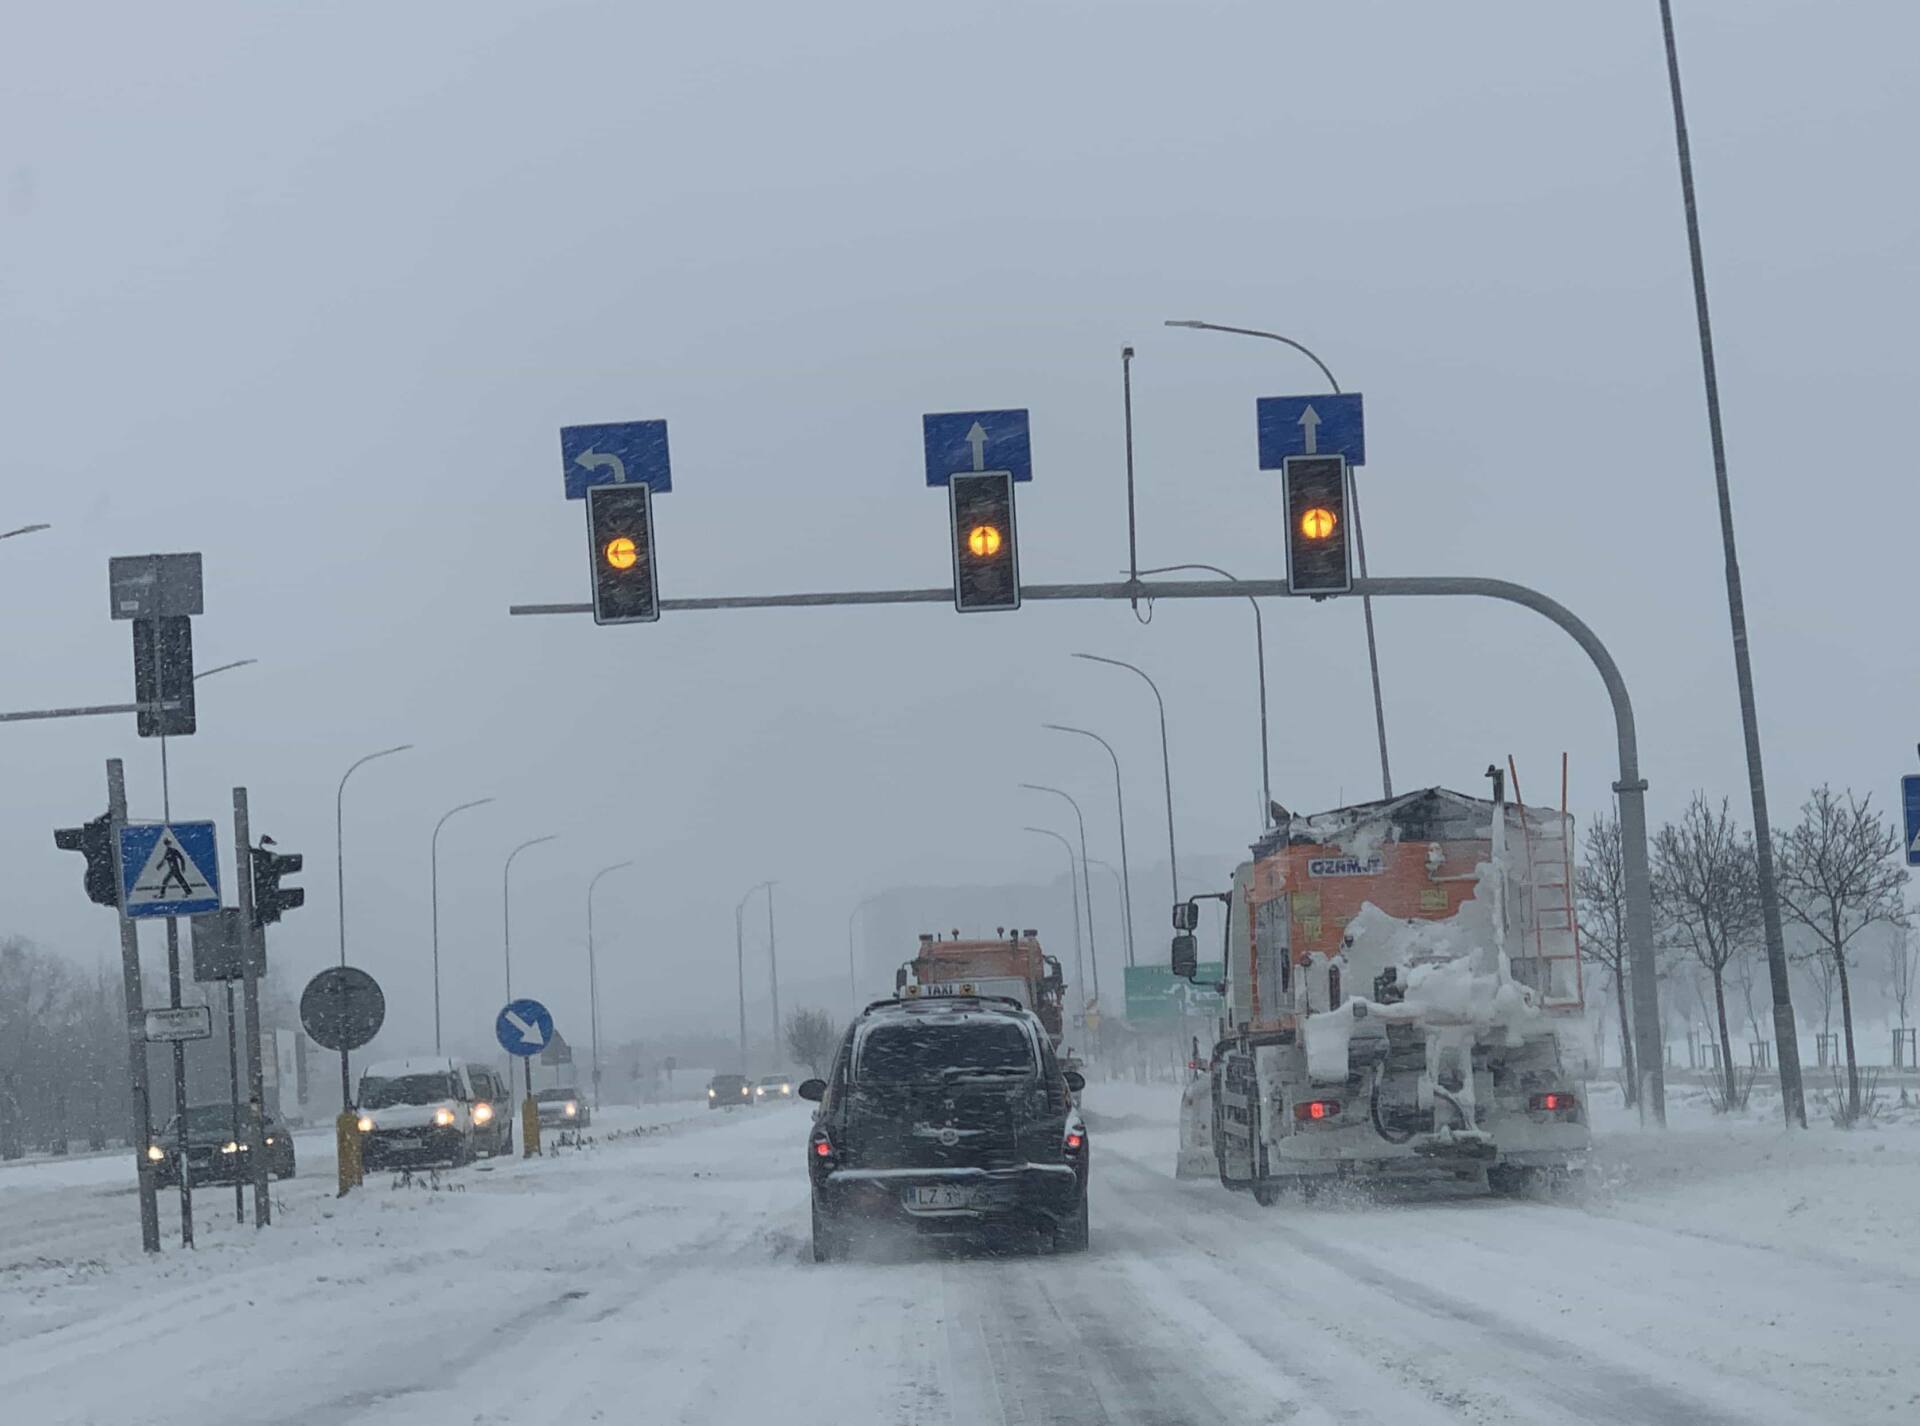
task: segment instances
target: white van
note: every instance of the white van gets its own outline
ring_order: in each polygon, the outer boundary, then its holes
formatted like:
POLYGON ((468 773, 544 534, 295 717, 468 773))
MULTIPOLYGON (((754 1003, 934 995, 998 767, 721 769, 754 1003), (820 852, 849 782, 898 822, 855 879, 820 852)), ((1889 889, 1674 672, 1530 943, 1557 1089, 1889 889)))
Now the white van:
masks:
POLYGON ((475 1157, 474 1088, 465 1066, 452 1058, 417 1057, 373 1063, 363 1070, 357 1096, 358 1118, 363 1166, 372 1169, 390 1166, 467 1165, 475 1157))

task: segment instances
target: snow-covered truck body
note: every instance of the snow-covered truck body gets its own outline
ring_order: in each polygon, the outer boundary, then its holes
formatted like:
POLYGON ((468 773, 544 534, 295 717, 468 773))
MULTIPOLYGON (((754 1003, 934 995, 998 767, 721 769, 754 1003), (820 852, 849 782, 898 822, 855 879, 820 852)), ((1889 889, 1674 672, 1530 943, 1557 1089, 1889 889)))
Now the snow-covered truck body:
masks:
POLYGON ((923 932, 917 956, 900 968, 895 986, 902 996, 976 995, 1005 996, 1025 1005, 1042 1021, 1057 1049, 1063 1035, 1064 980, 1059 962, 1042 951, 1035 930, 1003 932, 998 940, 943 938, 923 932))
POLYGON ((1284 822, 1265 835, 1236 873, 1227 909, 1225 1008, 1205 1102, 1191 1095, 1192 1112, 1210 1112, 1209 1137, 1220 1181, 1270 1202, 1289 1181, 1310 1186, 1327 1178, 1450 1174, 1504 1189, 1576 1166, 1589 1143, 1579 1026, 1584 1010, 1570 871, 1571 821, 1564 812, 1482 800, 1437 788, 1284 822))

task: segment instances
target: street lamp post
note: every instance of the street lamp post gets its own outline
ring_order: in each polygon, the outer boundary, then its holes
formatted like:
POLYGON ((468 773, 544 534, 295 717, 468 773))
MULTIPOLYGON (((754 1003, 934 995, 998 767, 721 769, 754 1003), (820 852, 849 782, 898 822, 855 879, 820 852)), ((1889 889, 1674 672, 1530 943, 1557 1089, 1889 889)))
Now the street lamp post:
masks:
POLYGON ((1133 910, 1131 901, 1130 874, 1125 825, 1123 788, 1117 755, 1109 742, 1099 734, 1082 728, 1048 723, 1042 725, 1045 729, 1065 732, 1086 737, 1100 744, 1107 753, 1113 765, 1120 850, 1124 916, 1127 947, 1127 963, 1129 967, 1136 965, 1133 910))
POLYGON ((1076 978, 1079 984, 1082 1026, 1084 1030, 1088 1002, 1085 966, 1082 952, 1080 928, 1080 907, 1078 893, 1078 873, 1072 846, 1062 834, 1046 828, 1027 826, 1023 830, 1057 840, 1066 852, 1070 879, 1070 902, 1073 912, 1076 978))
POLYGON ((593 902, 594 889, 602 878, 612 872, 633 866, 634 860, 628 860, 599 869, 590 880, 586 894, 588 966, 589 972, 589 1003, 593 1096, 593 1108, 597 1113, 600 1107, 600 1092, 601 1074, 599 1050, 599 1021, 597 991, 597 972, 593 902))
POLYGON ((771 888, 772 882, 757 883, 744 894, 736 905, 736 951, 738 994, 738 1044, 741 1074, 748 1074, 746 1014, 744 979, 744 941, 743 918, 746 904, 758 891, 771 888))
MULTIPOLYGON (((1249 594, 1248 598, 1255 617, 1261 766, 1263 795, 1261 814, 1263 827, 1270 825, 1273 801, 1270 782, 1267 682, 1264 655, 1264 633, 1262 613, 1257 599, 1249 594)), ((1192 570, 1210 572, 1237 584, 1241 582, 1237 577, 1215 565, 1203 563, 1185 563, 1138 571, 1141 576, 1192 570)))
POLYGON ((46 523, 34 523, 0 533, 0 540, 47 530, 52 527, 46 523))
MULTIPOLYGON (((1383 797, 1392 798, 1392 789, 1374 620, 1370 595, 1362 594, 1362 605, 1375 710, 1382 775, 1383 797)), ((1325 362, 1303 344, 1280 333, 1189 319, 1165 321, 1165 326, 1249 336, 1278 342, 1301 353, 1314 363, 1335 394, 1341 394, 1342 388, 1325 362)), ((1358 481, 1349 481, 1348 495, 1360 575, 1364 581, 1368 573, 1358 494, 1358 481)))
POLYGON ((339 959, 342 966, 347 965, 344 899, 343 806, 344 789, 349 778, 358 768, 374 760, 409 750, 415 745, 405 744, 385 749, 363 756, 348 767, 339 782, 336 797, 336 873, 339 928, 339 959))
POLYGON ((855 959, 854 932, 855 921, 864 909, 878 899, 879 893, 867 896, 854 906, 848 918, 848 952, 851 1013, 857 1015, 859 1011, 859 995, 857 987, 857 972, 855 959))
POLYGON ((558 834, 549 834, 522 842, 507 855, 503 870, 503 943, 506 998, 510 1003, 513 998, 511 975, 511 915, 510 876, 512 865, 520 854, 531 847, 556 840, 558 834))
POLYGON ((1720 519, 1729 616, 1747 767, 1761 907, 1785 1118, 1789 1127, 1806 1127, 1805 1098, 1774 865, 1773 843, 1751 665, 1747 623, 1736 541, 1691 153, 1670 0, 1659 0, 1683 200, 1716 491, 1720 519))
POLYGON ((1060 796, 1074 809, 1079 831, 1081 867, 1081 890, 1086 909, 1086 926, 1093 998, 1097 1004, 1100 997, 1098 970, 1097 938, 1095 934, 1084 818, 1076 799, 1059 788, 1022 782, 1021 787, 1028 790, 1036 790, 1060 796))
POLYGON ((781 1053, 781 1028, 777 970, 777 954, 775 936, 773 891, 777 883, 770 881, 767 885, 767 917, 769 941, 769 965, 774 1061, 777 1066, 781 1053))
POLYGON ((496 799, 489 797, 467 802, 452 808, 439 819, 434 828, 431 839, 430 867, 430 887, 432 934, 432 960, 435 1042, 436 1057, 442 1053, 442 1031, 438 913, 438 874, 437 851, 439 835, 446 822, 459 812, 489 804, 496 799))
POLYGON ((1171 793, 1170 758, 1163 699, 1154 680, 1137 666, 1115 659, 1084 653, 1073 653, 1073 657, 1128 669, 1144 679, 1154 694, 1158 708, 1163 757, 1163 779, 1165 792, 1172 903, 1178 903, 1180 899, 1175 844, 1173 807, 1171 793))

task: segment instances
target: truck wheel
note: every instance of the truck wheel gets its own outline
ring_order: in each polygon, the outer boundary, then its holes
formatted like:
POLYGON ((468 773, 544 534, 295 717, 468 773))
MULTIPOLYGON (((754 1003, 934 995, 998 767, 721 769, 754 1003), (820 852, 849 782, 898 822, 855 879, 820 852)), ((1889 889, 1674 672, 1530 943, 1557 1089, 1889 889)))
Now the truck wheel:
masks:
POLYGON ((1256 1202, 1262 1207, 1272 1207, 1279 1201, 1282 1192, 1281 1185, 1271 1180, 1258 1180, 1252 1186, 1252 1193, 1256 1202))

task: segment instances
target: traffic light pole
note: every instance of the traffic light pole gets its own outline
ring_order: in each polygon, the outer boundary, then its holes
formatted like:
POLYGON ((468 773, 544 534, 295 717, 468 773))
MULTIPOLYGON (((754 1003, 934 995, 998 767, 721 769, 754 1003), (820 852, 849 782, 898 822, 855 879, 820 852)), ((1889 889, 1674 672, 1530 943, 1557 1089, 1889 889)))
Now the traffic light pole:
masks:
MULTIPOLYGON (((131 1145, 135 1160, 143 1249, 149 1253, 158 1253, 161 1247, 156 1187, 152 1164, 146 1153, 152 1141, 149 1080, 145 1034, 145 1014, 136 925, 121 912, 119 918, 125 1008, 129 1043, 131 1094, 131 1145)), ((112 847, 118 848, 120 829, 127 824, 127 804, 122 760, 109 758, 106 762, 112 847)))
MULTIPOLYGON (((1619 776, 1614 785, 1622 828, 1628 938, 1636 1037, 1654 1051, 1639 1057, 1643 1112, 1665 1127, 1664 1070, 1653 945, 1650 879, 1644 798, 1647 785, 1639 771, 1635 722, 1628 690, 1612 656, 1585 622, 1552 598, 1515 582, 1470 576, 1355 578, 1345 597, 1486 597, 1520 605, 1545 616, 1571 636, 1592 661, 1608 692, 1615 718, 1619 776)), ((1134 600, 1149 589, 1154 598, 1291 598, 1286 579, 1236 582, 1188 581, 1146 584, 1140 581, 1023 586, 1022 599, 1039 601, 1134 600)), ((661 612, 737 609, 951 603, 952 587, 880 591, 854 591, 659 600, 661 612)), ((519 616, 591 613, 591 604, 573 602, 511 605, 508 613, 519 616)))
POLYGON ((233 791, 236 866, 239 908, 245 941, 243 959, 243 994, 247 1031, 247 1069, 249 1106, 246 1129, 254 1198, 256 1228, 267 1226, 271 1220, 269 1167, 266 1161, 263 1124, 264 1097, 259 986, 255 952, 259 951, 259 962, 264 963, 264 928, 255 923, 249 806, 247 788, 237 786, 233 791))

